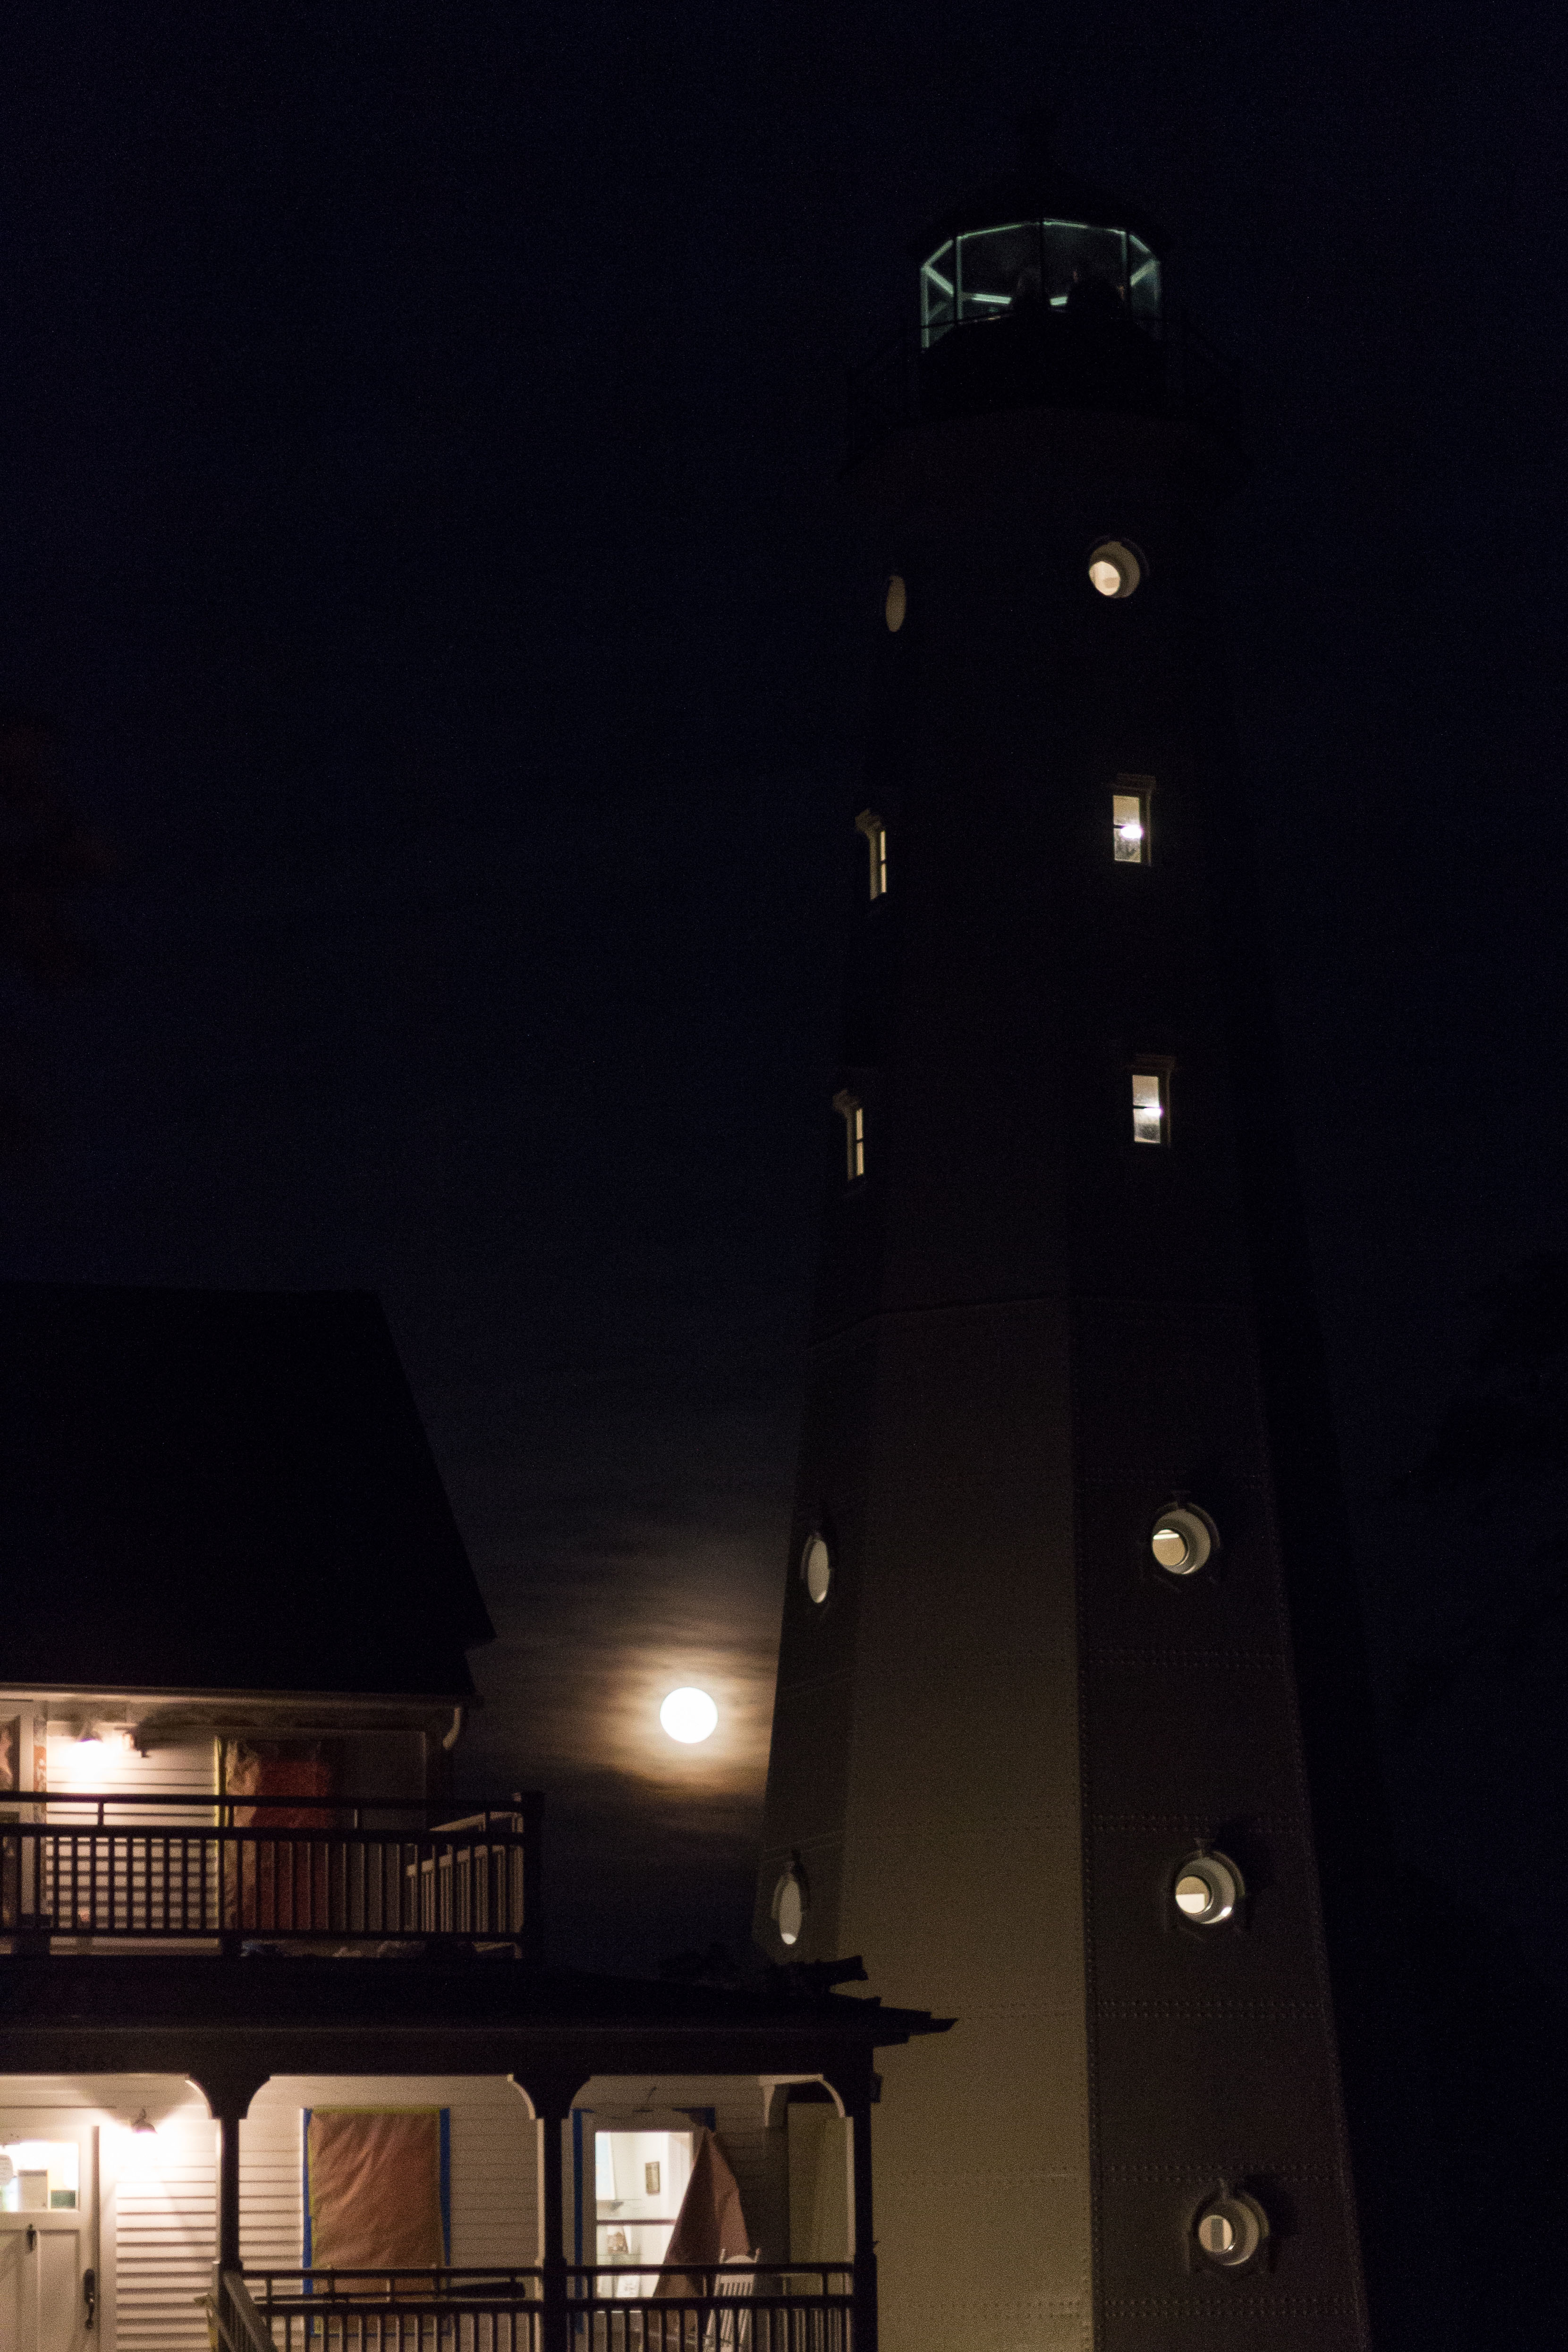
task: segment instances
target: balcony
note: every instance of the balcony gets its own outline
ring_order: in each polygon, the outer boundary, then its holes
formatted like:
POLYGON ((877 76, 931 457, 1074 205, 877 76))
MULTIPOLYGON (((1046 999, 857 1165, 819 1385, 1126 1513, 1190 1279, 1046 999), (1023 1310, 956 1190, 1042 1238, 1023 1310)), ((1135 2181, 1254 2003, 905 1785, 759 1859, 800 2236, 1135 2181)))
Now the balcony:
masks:
POLYGON ((402 1955, 452 1948, 531 1954, 537 1942, 538 1799, 484 1808, 458 1819, 433 1821, 430 1804, 402 1798, 301 1807, 298 1798, 73 1792, 60 1796, 21 1796, 0 1822, 0 1937, 15 1950, 299 1950, 402 1955))
POLYGON ((1034 407, 1081 408, 1171 418, 1197 425, 1228 446, 1239 444, 1241 427, 1238 371, 1179 313, 1139 323, 1125 316, 1076 320, 1046 309, 1019 316, 984 315, 945 329, 936 340, 928 328, 905 327, 849 375, 847 436, 850 463, 862 460, 904 427, 950 418, 1034 407))
POLYGON ((227 2352, 854 2352, 856 2298, 852 2265, 789 2264, 779 2268, 738 2262, 704 2270, 638 2272, 566 2266, 554 2281, 540 2268, 486 2271, 451 2269, 404 2275, 340 2272, 216 2272, 213 2293, 217 2343, 227 2352))

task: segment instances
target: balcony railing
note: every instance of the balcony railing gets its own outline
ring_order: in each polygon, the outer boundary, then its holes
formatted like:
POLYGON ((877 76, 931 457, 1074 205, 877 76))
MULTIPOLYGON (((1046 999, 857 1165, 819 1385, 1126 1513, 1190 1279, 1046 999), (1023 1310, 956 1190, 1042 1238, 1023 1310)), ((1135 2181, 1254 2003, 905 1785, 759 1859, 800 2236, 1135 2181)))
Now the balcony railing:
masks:
POLYGON ((917 326, 905 326, 848 375, 847 441, 852 464, 904 427, 953 416, 1041 405, 1100 408, 1174 417, 1198 424, 1227 444, 1237 445, 1242 429, 1239 371, 1180 313, 1171 313, 1158 325, 1120 320, 1076 337, 1061 313, 1048 312, 1019 320, 1005 316, 964 321, 930 341, 917 326))
POLYGON ((541 2269, 447 2269, 412 2273, 249 2271, 220 2274, 214 2285, 218 2338, 225 2352, 854 2352, 854 2296, 850 2265, 727 2263, 716 2268, 646 2269, 567 2267, 563 2303, 551 2302, 541 2269))
POLYGON ((341 1805, 278 1798, 75 1793, 19 1797, 0 1819, 0 1934, 27 1947, 58 1938, 211 1945, 228 1950, 276 1941, 347 1946, 490 1943, 523 1949, 533 1937, 533 1852, 525 1812, 510 1804, 434 1823, 424 1801, 382 1798, 341 1805))

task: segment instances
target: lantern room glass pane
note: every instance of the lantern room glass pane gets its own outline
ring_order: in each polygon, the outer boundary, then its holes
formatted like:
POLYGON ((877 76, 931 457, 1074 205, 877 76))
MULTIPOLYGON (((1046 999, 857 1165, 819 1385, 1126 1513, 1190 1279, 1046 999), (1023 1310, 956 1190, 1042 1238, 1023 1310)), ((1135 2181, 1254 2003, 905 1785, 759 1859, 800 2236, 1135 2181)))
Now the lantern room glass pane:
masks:
POLYGON ((957 304, 959 320, 993 320, 1042 299, 1041 231, 1037 224, 1022 224, 969 234, 958 238, 957 304))
POLYGON ((1134 236, 1128 236, 1130 278, 1129 289, 1129 307, 1134 320, 1145 324, 1156 324, 1161 315, 1161 269, 1159 260, 1143 241, 1134 236))
POLYGON ((943 245, 921 268, 922 335, 929 346, 954 324, 992 320, 1040 306, 1065 310, 1074 289, 1096 281, 1106 285, 1140 324, 1157 325, 1160 314, 1160 264, 1145 243, 1121 229, 1063 221, 1014 223, 965 233, 943 245))
POLYGON ((955 321, 956 248, 951 240, 922 266, 921 277, 922 323, 926 342, 934 341, 955 321))

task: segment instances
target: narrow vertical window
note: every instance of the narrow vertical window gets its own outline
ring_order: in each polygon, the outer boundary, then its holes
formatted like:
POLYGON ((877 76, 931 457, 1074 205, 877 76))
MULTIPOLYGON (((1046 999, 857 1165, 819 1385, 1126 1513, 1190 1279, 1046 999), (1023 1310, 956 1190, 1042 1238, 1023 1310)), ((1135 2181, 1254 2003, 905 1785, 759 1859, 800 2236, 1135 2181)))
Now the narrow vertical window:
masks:
POLYGON ((1119 774, 1112 793, 1113 840, 1114 860, 1118 863, 1145 865, 1150 863, 1150 789, 1152 779, 1119 774))
POLYGON ((1163 1146, 1168 1141, 1168 1081, 1165 1073, 1158 1071, 1135 1071, 1131 1075, 1133 1139, 1137 1145, 1163 1146))
POLYGON ((1116 866, 1146 866, 1150 861, 1150 793, 1155 789, 1153 776, 1117 776, 1110 794, 1110 835, 1116 866))
POLYGON ((864 1108, 861 1098, 847 1090, 841 1090, 833 1097, 833 1107, 844 1121, 846 1160, 846 1181, 852 1183, 863 1178, 865 1171, 865 1138, 864 1108))
POLYGON ((887 893, 887 835, 883 820, 873 811, 867 809, 861 812, 855 821, 856 828, 866 839, 869 856, 869 896, 874 901, 887 893))

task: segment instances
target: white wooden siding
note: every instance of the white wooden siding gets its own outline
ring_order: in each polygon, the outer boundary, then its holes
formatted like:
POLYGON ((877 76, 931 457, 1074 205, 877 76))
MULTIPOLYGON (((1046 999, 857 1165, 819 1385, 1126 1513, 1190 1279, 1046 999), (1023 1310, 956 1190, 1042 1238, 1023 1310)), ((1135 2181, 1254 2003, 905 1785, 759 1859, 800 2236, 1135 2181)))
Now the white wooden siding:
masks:
POLYGON ((122 2159, 112 2199, 114 2265, 112 2312, 106 2311, 105 2352, 207 2352, 208 2334, 203 2305, 215 2252, 215 2129, 204 2102, 188 2095, 188 2103, 157 2120, 155 2168, 122 2159))
POLYGON ((523 2265, 537 2261, 537 2204, 535 2127, 522 2096, 506 2078, 414 2076, 275 2077, 258 2093, 241 2131, 242 2257, 246 2269, 288 2269, 303 2258, 302 2118, 304 2109, 332 2105, 385 2106, 439 2105, 450 2109, 452 2262, 456 2266, 523 2265))
MULTIPOLYGON (((216 1792, 216 1749, 212 1734, 154 1746, 143 1756, 129 1745, 125 1725, 102 1725, 102 1745, 88 1763, 81 1759, 77 1725, 51 1719, 47 1740, 48 1785, 51 1794, 68 1794, 73 1788, 91 1788, 94 1793, 120 1792, 139 1797, 216 1792)), ((133 1811, 135 1818, 153 1810, 138 1806, 133 1811)), ((130 1808, 121 1819, 133 1817, 130 1808)))

